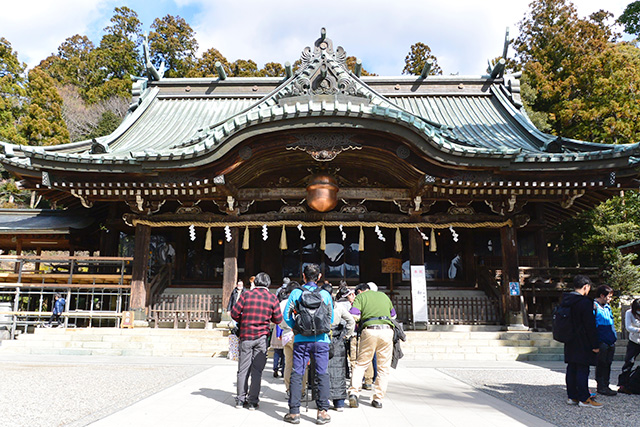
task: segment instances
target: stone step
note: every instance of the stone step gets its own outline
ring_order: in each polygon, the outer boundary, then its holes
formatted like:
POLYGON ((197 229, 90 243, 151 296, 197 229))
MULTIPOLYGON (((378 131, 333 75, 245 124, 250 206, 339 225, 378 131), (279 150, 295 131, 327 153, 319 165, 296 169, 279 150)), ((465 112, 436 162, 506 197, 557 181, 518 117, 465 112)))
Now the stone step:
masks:
MULTIPOLYGON (((187 357, 209 357, 226 355, 228 348, 228 331, 213 329, 188 329, 139 328, 131 329, 107 328, 36 328, 33 334, 20 334, 16 340, 0 340, 0 353, 27 354, 100 355, 187 357)), ((563 361, 563 344, 554 341, 550 332, 491 331, 467 331, 407 331, 407 341, 401 344, 406 360, 488 360, 563 361)), ((615 359, 623 360, 627 341, 620 340, 617 345, 615 359)))

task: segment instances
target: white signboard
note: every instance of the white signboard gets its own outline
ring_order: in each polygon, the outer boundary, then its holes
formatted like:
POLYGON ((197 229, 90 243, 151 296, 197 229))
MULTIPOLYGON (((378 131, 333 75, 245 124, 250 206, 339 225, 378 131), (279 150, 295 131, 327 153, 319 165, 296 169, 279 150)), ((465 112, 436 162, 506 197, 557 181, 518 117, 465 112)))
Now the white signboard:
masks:
POLYGON ((411 289, 413 313, 413 318, 414 322, 428 322, 427 297, 427 290, 425 273, 425 269, 424 265, 411 265, 411 289))

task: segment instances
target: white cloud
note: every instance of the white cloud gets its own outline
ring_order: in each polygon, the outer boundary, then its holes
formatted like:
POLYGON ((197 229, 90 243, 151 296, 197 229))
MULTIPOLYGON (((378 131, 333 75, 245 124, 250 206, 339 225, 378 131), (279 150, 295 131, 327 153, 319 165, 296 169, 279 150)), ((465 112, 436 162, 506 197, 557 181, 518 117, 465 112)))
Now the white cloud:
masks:
MULTIPOLYGON (((266 62, 292 62, 298 59, 303 48, 312 44, 319 35, 321 27, 326 27, 330 38, 352 55, 362 59, 365 69, 380 74, 392 75, 401 73, 405 57, 413 43, 420 41, 429 45, 445 73, 480 74, 485 71, 487 59, 501 55, 505 28, 509 27, 512 38, 517 34, 517 24, 528 11, 530 0, 496 0, 489 2, 474 0, 394 0, 327 0, 320 2, 285 0, 247 0, 239 1, 217 0, 157 0, 152 3, 142 0, 2 0, 2 13, 0 17, 0 35, 10 41, 22 60, 33 66, 56 50, 63 40, 75 34, 87 34, 96 44, 115 7, 126 4, 140 15, 147 31, 154 17, 162 17, 168 13, 181 15, 195 30, 202 51, 214 46, 232 61, 239 58, 252 59, 261 66, 266 62)), ((601 0, 576 0, 579 16, 585 16, 603 6, 618 17, 630 0, 611 0, 602 6, 601 0)))
MULTIPOLYGON (((319 35, 320 27, 326 27, 330 38, 338 45, 343 46, 348 54, 361 58, 366 70, 388 75, 400 74, 404 64, 404 59, 413 43, 420 41, 429 45, 445 73, 480 74, 486 69, 487 59, 499 56, 502 52, 506 26, 510 28, 511 38, 517 34, 517 24, 526 14, 530 0, 517 0, 482 2, 475 0, 456 0, 445 2, 433 0, 371 0, 363 1, 327 0, 318 4, 293 0, 225 2, 223 7, 221 3, 202 0, 182 0, 183 4, 198 5, 202 11, 190 21, 196 31, 201 48, 217 47, 229 60, 252 58, 261 65, 269 61, 292 62, 299 58, 302 48, 311 44, 319 35)), ((598 0, 576 1, 579 15, 585 16, 602 6, 598 0)), ((618 16, 629 0, 612 0, 605 5, 618 16)))

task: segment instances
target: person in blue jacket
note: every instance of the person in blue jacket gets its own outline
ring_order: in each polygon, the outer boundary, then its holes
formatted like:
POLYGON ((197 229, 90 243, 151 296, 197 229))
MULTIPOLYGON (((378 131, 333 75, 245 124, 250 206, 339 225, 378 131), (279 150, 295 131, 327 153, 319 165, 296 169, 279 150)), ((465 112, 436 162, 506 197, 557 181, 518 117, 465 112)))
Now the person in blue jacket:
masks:
MULTIPOLYGON (((316 424, 326 424, 332 420, 327 412, 329 408, 330 388, 330 381, 328 369, 330 339, 328 333, 323 333, 316 335, 306 336, 296 332, 294 312, 303 293, 303 288, 297 288, 292 291, 287 301, 284 316, 284 320, 294 331, 293 358, 293 368, 290 379, 289 412, 284 417, 284 421, 293 424, 300 424, 300 408, 302 392, 302 376, 311 357, 315 360, 315 371, 318 388, 318 398, 315 403, 318 409, 316 424)), ((316 264, 308 264, 304 267, 303 276, 305 283, 304 288, 311 291, 315 290, 321 277, 320 267, 316 264)), ((326 290, 320 289, 320 294, 328 309, 327 316, 328 326, 333 322, 333 303, 331 295, 326 290)))
POLYGON ((612 397, 618 393, 610 388, 610 379, 611 367, 615 351, 615 345, 617 338, 617 334, 615 330, 613 315, 612 310, 609 304, 613 295, 613 289, 607 285, 601 285, 596 290, 596 297, 594 301, 594 311, 599 344, 599 349, 595 373, 597 384, 597 393, 612 397))
POLYGON ((55 293, 54 298, 54 305, 52 315, 49 320, 48 326, 52 326, 53 321, 57 321, 58 327, 60 324, 60 317, 65 309, 66 304, 66 300, 62 297, 60 293, 55 293))

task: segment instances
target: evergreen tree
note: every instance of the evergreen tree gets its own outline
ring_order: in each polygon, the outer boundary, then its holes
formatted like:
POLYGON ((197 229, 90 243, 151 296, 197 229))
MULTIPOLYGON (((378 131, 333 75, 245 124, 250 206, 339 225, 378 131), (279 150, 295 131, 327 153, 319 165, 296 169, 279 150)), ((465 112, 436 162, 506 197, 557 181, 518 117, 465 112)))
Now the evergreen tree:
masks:
POLYGON ((25 118, 19 126, 19 130, 27 140, 30 145, 55 145, 69 142, 69 133, 62 116, 62 99, 57 90, 52 79, 43 71, 36 67, 29 72, 27 88, 27 95, 30 101, 25 118))
POLYGON ((142 61, 140 48, 142 41, 141 23, 136 12, 126 7, 117 7, 114 11, 114 15, 110 21, 113 24, 104 28, 105 33, 97 50, 97 55, 98 65, 105 70, 107 79, 115 78, 120 79, 128 78, 131 75, 142 75, 142 61))
POLYGON ((161 62, 164 60, 166 68, 165 77, 185 77, 196 65, 196 58, 195 54, 198 48, 198 44, 195 38, 195 33, 188 23, 182 18, 178 16, 166 15, 163 19, 156 18, 151 26, 152 30, 149 35, 149 39, 151 54, 151 58, 156 67, 160 67, 161 62))
POLYGON ((412 45, 405 59, 405 66, 403 70, 403 74, 421 75, 422 71, 427 60, 430 59, 434 61, 429 72, 429 75, 441 75, 442 71, 437 62, 437 58, 433 55, 430 47, 423 43, 419 42, 412 45))
POLYGON ((516 51, 524 70, 523 81, 527 82, 528 88, 523 88, 523 98, 530 111, 543 115, 550 128, 551 132, 574 138, 598 142, 613 143, 636 142, 640 133, 640 105, 637 100, 640 83, 640 51, 624 43, 616 43, 617 36, 606 22, 612 15, 601 10, 584 19, 579 19, 572 3, 567 0, 536 0, 531 5, 531 11, 520 24, 520 35, 515 42, 516 51))
POLYGON ((27 64, 20 62, 9 41, 4 38, 0 37, 0 140, 21 144, 27 143, 26 141, 18 132, 16 126, 25 113, 25 98, 26 92, 24 88, 24 72, 27 64))
POLYGON ((227 75, 231 75, 231 68, 227 59, 215 48, 211 48, 203 53, 202 57, 197 60, 196 65, 193 69, 189 70, 186 76, 189 77, 214 77, 218 75, 215 67, 216 62, 220 62, 227 75))

